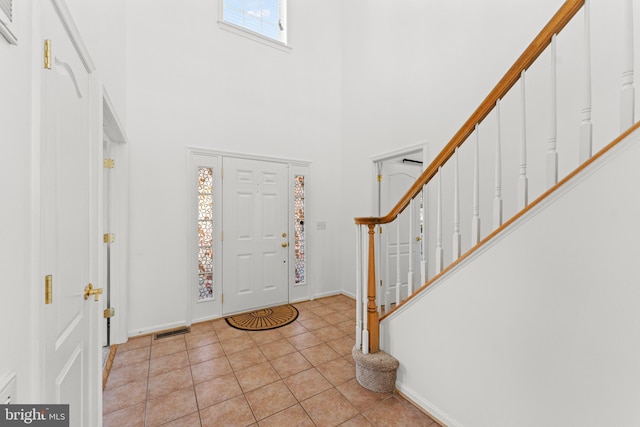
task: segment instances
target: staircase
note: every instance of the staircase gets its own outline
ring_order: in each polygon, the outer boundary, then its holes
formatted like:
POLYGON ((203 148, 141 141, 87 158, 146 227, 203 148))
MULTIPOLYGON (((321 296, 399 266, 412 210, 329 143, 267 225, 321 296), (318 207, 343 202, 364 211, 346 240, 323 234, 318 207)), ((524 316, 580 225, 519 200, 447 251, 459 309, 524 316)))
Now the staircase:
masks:
POLYGON ((473 114, 433 160, 387 216, 357 218, 357 316, 355 349, 365 355, 383 350, 399 361, 395 388, 443 424, 454 426, 539 426, 640 425, 637 403, 640 393, 640 273, 634 268, 640 253, 640 203, 634 189, 640 181, 640 132, 634 118, 634 13, 631 0, 620 0, 619 23, 601 22, 590 13, 591 4, 582 0, 567 0, 473 114), (376 260, 381 230, 393 230, 398 237, 407 225, 411 236, 419 232, 420 266, 413 264, 415 245, 396 242, 395 259, 386 261, 396 277, 381 277, 376 260), (591 42, 592 26, 610 25, 611 39, 591 42), (621 64, 616 83, 601 78, 612 64, 621 64), (601 61, 613 51, 618 55, 618 61, 601 61), (420 211, 418 224, 411 219, 420 211))

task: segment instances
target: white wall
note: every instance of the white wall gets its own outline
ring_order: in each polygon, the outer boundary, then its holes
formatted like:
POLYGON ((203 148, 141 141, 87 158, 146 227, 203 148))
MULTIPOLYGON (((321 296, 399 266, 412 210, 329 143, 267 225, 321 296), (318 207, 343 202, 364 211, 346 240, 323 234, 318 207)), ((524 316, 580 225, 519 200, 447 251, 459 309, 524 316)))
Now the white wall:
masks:
POLYGON ((126 17, 125 10, 126 0, 66 0, 66 3, 95 64, 98 77, 105 87, 110 97, 117 115, 126 127, 126 81, 125 77, 126 67, 126 17))
POLYGON ((634 426, 640 424, 636 403, 640 397, 640 286, 640 275, 635 267, 640 249, 636 236, 640 233, 640 202, 623 189, 640 180, 640 131, 636 133, 548 200, 539 205, 476 255, 455 269, 400 311, 382 323, 383 349, 400 360, 396 387, 451 426, 532 426, 548 424, 567 426, 634 426))
POLYGON ((130 141, 130 231, 130 330, 133 334, 185 321, 187 305, 185 281, 187 270, 187 241, 185 147, 190 146, 242 153, 312 161, 313 174, 307 188, 313 195, 314 217, 327 223, 327 231, 314 232, 314 224, 308 225, 310 250, 317 252, 309 271, 316 295, 340 291, 339 253, 332 249, 343 242, 339 227, 342 215, 334 206, 342 188, 341 103, 341 48, 340 1, 308 2, 289 2, 289 54, 220 29, 216 22, 218 18, 218 1, 192 0, 180 3, 178 12, 175 2, 146 0, 127 3, 127 130, 130 141))
POLYGON ((31 163, 32 137, 31 119, 32 73, 31 2, 14 2, 14 13, 15 19, 13 30, 18 39, 19 46, 11 46, 0 36, 0 121, 2 129, 0 136, 0 158, 5 159, 0 170, 0 193, 2 197, 0 237, 0 276, 2 280, 0 287, 0 327, 2 338, 2 349, 0 353, 0 384, 3 377, 11 372, 17 373, 18 389, 18 402, 34 401, 36 391, 32 387, 32 357, 35 357, 34 344, 31 339, 32 303, 32 269, 31 252, 31 163))

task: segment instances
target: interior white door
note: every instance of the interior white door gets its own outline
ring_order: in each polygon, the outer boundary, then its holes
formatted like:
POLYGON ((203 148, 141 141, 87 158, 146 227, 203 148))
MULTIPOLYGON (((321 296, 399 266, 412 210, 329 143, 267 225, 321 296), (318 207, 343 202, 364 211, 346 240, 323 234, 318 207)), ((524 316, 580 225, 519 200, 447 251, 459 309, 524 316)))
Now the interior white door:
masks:
POLYGON ((41 190, 42 274, 52 276, 52 301, 43 308, 43 358, 45 373, 45 403, 70 405, 70 426, 97 425, 99 419, 97 399, 100 395, 99 370, 96 362, 99 358, 99 304, 92 298, 84 300, 84 290, 91 280, 92 258, 91 230, 96 228, 96 210, 91 207, 91 185, 96 182, 95 167, 91 168, 91 133, 92 81, 55 11, 50 1, 43 1, 42 5, 43 37, 51 42, 51 69, 42 69, 41 130, 41 190))
POLYGON ((223 181, 223 223, 224 229, 223 252, 223 314, 236 313, 262 307, 271 306, 288 302, 288 187, 288 165, 274 162, 225 157, 223 161, 224 176, 223 181))
MULTIPOLYGON (((384 231, 381 236, 381 276, 385 293, 384 305, 396 302, 396 287, 399 282, 401 299, 407 298, 410 267, 409 257, 412 258, 413 283, 411 287, 415 290, 420 279, 420 240, 415 238, 420 237, 420 211, 419 202, 416 198, 412 211, 407 207, 399 217, 399 226, 397 220, 382 227, 384 231), (410 228, 410 215, 412 215, 412 223, 410 228), (398 270, 398 256, 400 267, 398 270)), ((404 164, 397 161, 384 162, 382 169, 382 177, 380 194, 382 215, 386 215, 407 191, 421 173, 420 167, 412 164, 404 164)))

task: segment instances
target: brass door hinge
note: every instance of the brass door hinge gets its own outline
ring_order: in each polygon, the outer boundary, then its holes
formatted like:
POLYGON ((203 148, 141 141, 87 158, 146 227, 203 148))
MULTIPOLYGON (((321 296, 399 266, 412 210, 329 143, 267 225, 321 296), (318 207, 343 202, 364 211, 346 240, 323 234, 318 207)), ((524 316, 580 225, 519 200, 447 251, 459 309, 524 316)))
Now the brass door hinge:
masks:
POLYGON ((221 241, 224 241, 224 231, 222 231, 221 234, 221 241))
POLYGON ((223 305, 224 303, 224 293, 222 293, 221 296, 221 301, 223 305))
POLYGON ((45 278, 45 304, 52 304, 52 275, 46 275, 45 278))
POLYGON ((113 169, 115 166, 115 161, 112 159, 104 159, 103 162, 103 167, 107 169, 113 169))
POLYGON ((115 240, 115 234, 104 234, 103 237, 103 242, 106 243, 113 243, 115 240))
POLYGON ((44 42, 44 68, 50 70, 51 68, 51 40, 47 39, 44 42))
POLYGON ((115 308, 110 308, 112 307, 105 309, 103 313, 103 317, 106 319, 110 318, 115 316, 115 308))

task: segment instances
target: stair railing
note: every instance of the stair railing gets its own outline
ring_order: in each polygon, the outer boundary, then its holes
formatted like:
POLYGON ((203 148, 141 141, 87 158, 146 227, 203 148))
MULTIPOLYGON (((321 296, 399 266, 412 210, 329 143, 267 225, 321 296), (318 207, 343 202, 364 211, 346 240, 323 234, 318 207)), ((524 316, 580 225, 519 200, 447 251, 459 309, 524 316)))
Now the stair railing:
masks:
MULTIPOLYGON (((541 31, 470 117, 423 172, 386 216, 354 218, 357 228, 356 273, 356 347, 361 348, 363 353, 376 353, 379 349, 379 321, 404 304, 485 243, 530 208, 527 169, 526 133, 527 111, 525 107, 525 78, 527 71, 546 49, 550 47, 550 89, 549 124, 546 160, 546 178, 547 190, 558 184, 556 55, 556 37, 584 6, 584 70, 583 103, 579 133, 579 165, 588 162, 592 155, 590 10, 589 0, 567 0, 541 31), (516 212, 506 223, 503 217, 502 176, 501 105, 501 101, 519 81, 520 85, 521 121, 516 212), (479 200, 480 188, 479 151, 479 125, 492 113, 496 117, 498 131, 495 144, 492 223, 494 231, 481 241, 479 200), (458 164, 458 150, 466 142, 473 145, 473 166, 471 248, 462 256, 460 217, 460 188, 458 164), (452 262, 444 268, 443 224, 443 171, 445 167, 453 171, 453 189, 452 262), (400 240, 401 220, 409 226, 408 235, 415 234, 414 219, 418 209, 421 213, 422 231, 429 230, 435 237, 433 277, 428 278, 428 246, 422 234, 414 239, 420 243, 420 275, 415 274, 413 238, 400 240), (395 242, 387 237, 387 261, 383 270, 375 262, 375 250, 376 232, 382 232, 384 224, 386 230, 396 230, 395 242), (435 230, 426 226, 427 188, 428 184, 431 192, 435 192, 435 230), (401 273, 401 254, 409 264, 405 283, 401 273), (386 282, 383 294, 377 294, 377 285, 386 282), (376 278, 382 270, 387 277, 379 282, 376 278), (417 290, 414 282, 418 275, 422 284, 417 290)), ((625 42, 622 79, 620 128, 623 132, 635 123, 634 113, 632 0, 624 0, 626 4, 624 37, 625 42)))

